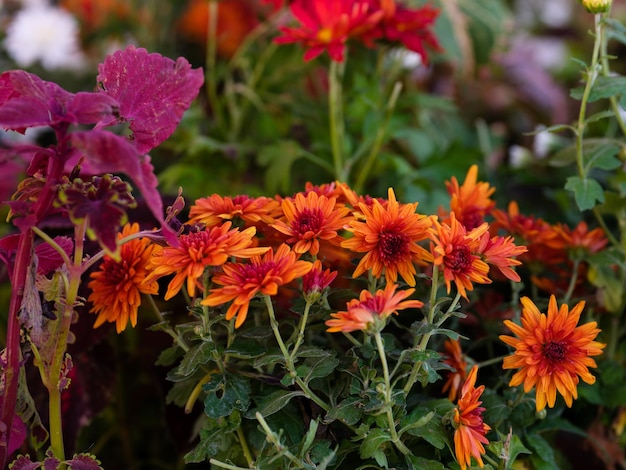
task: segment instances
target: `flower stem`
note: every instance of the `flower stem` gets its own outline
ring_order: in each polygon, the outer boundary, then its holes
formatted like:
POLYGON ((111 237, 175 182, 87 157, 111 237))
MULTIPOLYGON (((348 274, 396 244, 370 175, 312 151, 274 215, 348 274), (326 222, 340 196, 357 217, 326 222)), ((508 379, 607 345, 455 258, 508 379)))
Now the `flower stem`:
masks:
POLYGON ((270 325, 285 360, 286 367, 289 373, 308 398, 315 402, 319 406, 326 411, 330 411, 330 406, 327 404, 311 390, 305 382, 297 374, 294 363, 283 340, 278 327, 278 323, 276 319, 270 295, 263 295, 270 319, 270 325))
POLYGON ((345 68, 345 62, 337 62, 332 59, 329 70, 329 114, 330 136, 334 169, 336 179, 343 182, 346 178, 343 157, 344 132, 343 109, 342 84, 342 80, 345 68))
POLYGON ((296 357, 297 352, 299 348, 304 340, 304 334, 306 326, 311 305, 313 305, 309 302, 307 302, 302 316, 300 320, 299 329, 297 339, 295 344, 291 352, 290 357, 292 362, 294 362, 296 357))
POLYGON ((573 264, 572 271, 569 284, 568 289, 563 299, 563 303, 569 303, 575 287, 578 276, 578 271, 580 263, 580 259, 576 259, 573 264))
POLYGON ((375 331, 374 336, 383 371, 384 384, 385 388, 384 392, 386 413, 387 416, 389 429, 392 441, 403 455, 409 455, 411 452, 400 439, 397 433, 393 412, 392 386, 391 385, 389 370, 386 358, 383 341, 381 336, 380 331, 375 331))

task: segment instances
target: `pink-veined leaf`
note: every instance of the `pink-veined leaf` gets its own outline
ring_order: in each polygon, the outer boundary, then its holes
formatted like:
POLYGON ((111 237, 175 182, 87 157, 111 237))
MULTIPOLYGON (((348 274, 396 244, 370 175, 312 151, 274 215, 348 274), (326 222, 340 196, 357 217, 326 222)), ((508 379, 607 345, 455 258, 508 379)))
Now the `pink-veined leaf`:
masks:
POLYGON ((22 420, 19 415, 15 415, 13 419, 12 427, 10 435, 10 439, 8 444, 8 448, 9 454, 11 454, 20 448, 27 436, 27 429, 26 425, 22 420))
POLYGON ((61 462, 54 456, 51 450, 46 451, 46 457, 44 460, 41 468, 44 470, 58 470, 59 466, 61 462))
POLYGON ((119 103, 121 117, 129 123, 138 152, 142 154, 146 153, 167 139, 173 132, 198 92, 204 80, 203 70, 199 69, 192 69, 188 61, 181 57, 175 61, 156 53, 148 53, 144 48, 136 48, 132 45, 109 56, 99 65, 97 81, 103 88, 102 92, 116 99, 119 103))
POLYGON ((19 455, 13 462, 10 466, 10 470, 34 470, 40 468, 41 464, 38 462, 32 462, 29 455, 19 455))
POLYGON ((75 454, 72 459, 66 462, 71 470, 102 470, 101 463, 96 457, 87 453, 75 454))

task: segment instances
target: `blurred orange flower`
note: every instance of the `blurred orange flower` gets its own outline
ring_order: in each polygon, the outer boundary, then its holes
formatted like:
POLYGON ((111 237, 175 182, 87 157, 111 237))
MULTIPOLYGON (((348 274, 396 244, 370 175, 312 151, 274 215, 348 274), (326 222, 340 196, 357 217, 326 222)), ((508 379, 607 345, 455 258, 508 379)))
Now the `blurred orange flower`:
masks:
POLYGON ((168 300, 178 293, 185 282, 189 296, 194 297, 196 288, 203 289, 199 281, 208 266, 220 266, 226 262, 229 257, 247 258, 265 253, 270 248, 264 247, 251 247, 256 229, 251 227, 241 231, 237 229, 231 229, 231 222, 226 222, 222 225, 181 235, 178 247, 166 247, 153 258, 150 266, 152 271, 148 279, 153 280, 167 275, 176 274, 170 282, 164 299, 168 300))
POLYGON ((580 301, 570 312, 566 303, 558 307, 555 296, 551 295, 549 302, 547 315, 540 312, 531 299, 524 296, 521 300, 523 307, 520 326, 507 319, 503 322, 517 337, 501 335, 499 339, 516 349, 512 355, 504 358, 503 369, 521 369, 512 376, 509 386, 516 386, 523 384, 526 393, 535 387, 536 391, 536 410, 541 411, 547 406, 554 407, 557 391, 563 396, 568 407, 572 407, 573 399, 577 398, 577 385, 580 379, 589 384, 594 384, 595 378, 589 371, 588 367, 597 367, 595 362, 590 356, 600 355, 605 345, 594 340, 600 331, 595 321, 577 326, 585 301, 580 301))
MULTIPOLYGON (((158 294, 158 284, 156 280, 150 281, 146 280, 148 272, 147 267, 153 254, 159 251, 160 247, 154 244, 147 238, 137 238, 123 244, 120 248, 120 259, 116 260, 106 254, 97 271, 92 273, 88 287, 91 291, 88 298, 92 305, 90 312, 98 315, 94 324, 94 329, 100 326, 105 322, 115 322, 117 334, 126 329, 129 320, 133 328, 136 326, 138 309, 141 303, 141 294, 158 294)), ((125 224, 122 232, 118 234, 118 240, 139 232, 139 224, 125 224)))
POLYGON ((485 435, 492 428, 483 421, 482 414, 485 408, 479 406, 483 403, 479 399, 485 387, 484 384, 475 389, 478 366, 474 365, 469 373, 461 391, 461 396, 454 411, 454 416, 455 430, 454 434, 455 454, 461 470, 466 470, 473 456, 481 468, 484 466, 481 455, 485 453, 484 445, 489 443, 485 435))
POLYGON ((431 230, 431 237, 433 241, 431 245, 431 251, 434 257, 434 264, 442 269, 448 294, 451 288, 451 281, 455 282, 459 294, 467 300, 467 290, 473 290, 473 282, 485 284, 492 283, 488 277, 489 267, 479 256, 481 239, 488 229, 487 222, 468 232, 464 226, 456 219, 454 212, 451 212, 450 224, 442 223, 435 221, 435 225, 431 230))
POLYGON ((238 218, 246 224, 252 224, 260 222, 267 223, 273 222, 275 217, 281 214, 279 201, 266 197, 259 197, 255 198, 245 195, 239 195, 234 197, 222 196, 217 193, 207 197, 197 199, 194 204, 190 207, 189 218, 189 224, 202 223, 208 227, 212 227, 226 221, 238 222, 238 218))
POLYGON ((235 328, 239 328, 246 319, 250 301, 258 294, 272 296, 277 294, 279 287, 305 275, 312 269, 312 263, 298 260, 297 255, 288 245, 283 244, 275 252, 270 249, 263 257, 253 256, 248 264, 234 263, 227 263, 222 266, 223 272, 217 274, 212 278, 213 283, 222 286, 211 290, 209 295, 202 301, 202 305, 217 306, 232 301, 226 313, 226 319, 229 320, 236 316, 235 328))
POLYGON ((309 253, 314 256, 318 254, 320 247, 320 241, 326 241, 339 243, 340 239, 338 232, 351 219, 347 216, 349 209, 344 206, 337 206, 335 198, 328 198, 315 192, 310 192, 305 196, 301 193, 296 194, 294 199, 287 198, 282 200, 281 204, 285 219, 272 224, 273 228, 289 237, 286 242, 293 245, 295 253, 309 253))
POLYGON ((456 370, 448 372, 447 378, 442 390, 443 393, 449 392, 448 395, 449 400, 453 401, 456 400, 461 389, 461 385, 467 376, 466 370, 468 365, 464 359, 459 341, 449 339, 444 342, 444 363, 455 369, 456 370))
POLYGON ((357 277, 369 269, 376 278, 381 278, 383 271, 387 282, 392 283, 396 282, 399 274, 409 286, 415 286, 416 269, 414 263, 423 263, 432 261, 432 255, 417 243, 427 238, 429 229, 433 224, 432 218, 416 213, 417 203, 407 204, 398 204, 393 189, 389 187, 388 194, 388 202, 385 206, 374 198, 371 207, 361 202, 358 206, 365 220, 352 220, 346 229, 352 233, 352 237, 342 242, 341 246, 360 253, 366 253, 360 261, 352 276, 357 277))
POLYGON ((478 227, 483 223, 485 218, 495 206, 495 202, 490 197, 495 192, 495 188, 491 187, 488 182, 477 182, 478 166, 473 164, 468 171, 465 180, 461 186, 455 177, 452 177, 450 182, 446 182, 446 188, 451 197, 450 204, 450 210, 455 213, 456 218, 469 230, 478 227))
POLYGON ((341 311, 331 314, 332 319, 326 320, 327 332, 351 332, 357 330, 365 331, 372 327, 378 331, 384 327, 387 318, 392 314, 398 314, 398 310, 410 308, 421 308, 425 304, 418 300, 403 300, 413 294, 415 289, 406 289, 396 293, 397 285, 389 282, 383 290, 379 290, 374 294, 366 290, 362 290, 359 298, 348 302, 346 311, 341 311))

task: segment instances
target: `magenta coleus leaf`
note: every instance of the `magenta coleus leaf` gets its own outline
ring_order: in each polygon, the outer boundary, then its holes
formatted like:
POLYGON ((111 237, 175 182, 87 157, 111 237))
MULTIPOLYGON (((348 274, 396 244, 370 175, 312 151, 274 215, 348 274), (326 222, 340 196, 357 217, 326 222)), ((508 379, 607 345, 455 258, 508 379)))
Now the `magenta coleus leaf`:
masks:
POLYGON ((20 455, 8 466, 12 470, 34 470, 40 468, 42 465, 38 462, 32 462, 29 455, 24 456, 20 455))
POLYGON ((51 450, 46 451, 46 457, 44 460, 41 468, 44 470, 58 470, 59 466, 61 462, 54 456, 51 450))
POLYGON ((155 218, 163 228, 164 234, 171 240, 175 240, 175 235, 172 229, 164 223, 162 200, 157 189, 158 181, 156 177, 148 155, 141 155, 137 153, 137 149, 124 138, 103 130, 92 130, 90 131, 78 131, 71 134, 72 144, 87 157, 89 164, 89 171, 96 173, 123 173, 130 177, 142 195, 155 218))
POLYGON ((84 453, 74 455, 72 459, 66 462, 71 470, 102 470, 101 463, 96 457, 90 454, 84 453))
POLYGON ((130 124, 137 150, 141 153, 146 153, 164 141, 173 133, 184 113, 196 96, 204 80, 203 70, 199 69, 192 69, 188 61, 181 57, 175 61, 156 53, 148 53, 144 48, 136 48, 132 45, 109 56, 98 66, 99 73, 97 80, 102 87, 102 92, 116 99, 119 103, 121 117, 130 124))
POLYGON ((11 454, 20 448, 27 436, 27 429, 26 425, 23 421, 19 415, 15 415, 13 419, 11 432, 10 435, 10 439, 8 445, 8 450, 9 454, 11 454))
POLYGON ((33 74, 20 70, 6 71, 0 75, 0 127, 21 132, 30 127, 47 126, 54 127, 64 123, 75 124, 90 124, 99 123, 103 125, 112 124, 116 119, 118 106, 115 98, 99 93, 90 93, 86 92, 75 94, 68 92, 55 83, 46 81, 33 74))
MULTIPOLYGON (((63 264, 63 260, 60 254, 51 246, 47 243, 41 243, 35 247, 35 252, 38 260, 37 273, 41 275, 46 275, 58 269, 63 264)), ((55 236, 54 240, 61 249, 70 257, 72 255, 74 244, 72 239, 66 236, 55 236)))

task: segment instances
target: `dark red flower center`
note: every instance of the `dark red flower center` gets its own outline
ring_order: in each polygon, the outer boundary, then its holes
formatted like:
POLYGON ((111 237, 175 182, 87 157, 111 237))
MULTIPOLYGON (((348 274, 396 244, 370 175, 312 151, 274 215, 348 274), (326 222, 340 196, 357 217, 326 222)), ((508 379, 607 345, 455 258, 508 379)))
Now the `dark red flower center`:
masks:
POLYGON ((546 358, 551 362, 559 362, 563 361, 567 353, 567 343, 564 341, 550 341, 544 345, 543 352, 546 358))
POLYGON ((382 262, 386 265, 394 264, 403 258, 407 252, 409 240, 407 236, 401 233, 395 232, 385 232, 380 235, 380 239, 378 247, 380 257, 382 262))
POLYGON ((455 272, 464 273, 470 270, 472 266, 473 257, 468 246, 464 245, 456 245, 452 250, 452 252, 445 257, 445 266, 449 269, 455 272))
POLYGON ((312 232, 317 233, 322 228, 323 222, 323 217, 320 210, 316 210, 304 209, 296 218, 292 223, 292 228, 296 233, 305 234, 308 232, 312 232))
POLYGON ((461 220, 460 220, 464 227, 469 231, 480 226, 484 222, 484 218, 482 213, 479 209, 472 208, 467 210, 463 212, 461 220))

